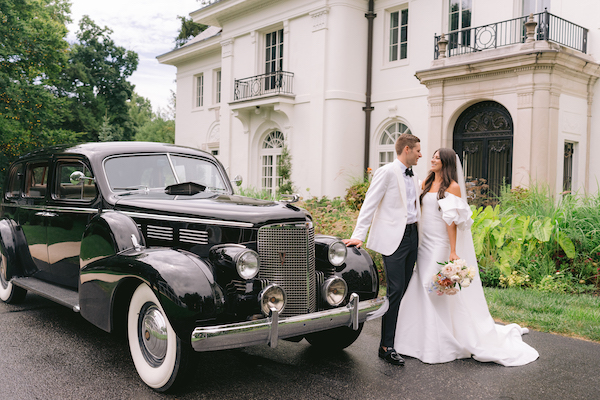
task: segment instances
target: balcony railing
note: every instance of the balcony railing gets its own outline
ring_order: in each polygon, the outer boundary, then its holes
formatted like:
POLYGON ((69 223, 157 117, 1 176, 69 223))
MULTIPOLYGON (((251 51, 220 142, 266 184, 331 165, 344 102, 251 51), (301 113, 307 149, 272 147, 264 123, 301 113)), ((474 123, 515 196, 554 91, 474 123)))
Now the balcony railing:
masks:
MULTIPOLYGON (((446 37, 447 41, 447 50, 445 56, 449 57, 526 42, 527 37, 525 25, 530 17, 526 16, 478 27, 472 27, 450 32, 446 37)), ((542 40, 551 41, 570 48, 586 53, 587 47, 588 29, 579 26, 545 11, 537 14, 533 14, 533 19, 537 24, 535 32, 535 40, 542 40)), ((442 36, 435 35, 434 40, 434 59, 440 58, 440 48, 438 44, 442 36)))
POLYGON ((276 71, 234 81, 234 101, 250 99, 267 95, 280 94, 293 95, 293 80, 294 74, 290 72, 280 71, 276 71))

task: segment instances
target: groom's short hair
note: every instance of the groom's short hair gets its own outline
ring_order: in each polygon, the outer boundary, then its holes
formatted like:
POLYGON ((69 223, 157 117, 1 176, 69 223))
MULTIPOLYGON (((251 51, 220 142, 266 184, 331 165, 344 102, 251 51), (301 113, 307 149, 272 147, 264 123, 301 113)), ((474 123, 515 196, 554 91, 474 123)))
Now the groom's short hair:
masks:
POLYGON ((405 147, 407 146, 411 149, 415 147, 418 142, 419 144, 420 139, 414 135, 409 133, 404 133, 400 135, 396 141, 395 146, 396 155, 400 155, 405 147))

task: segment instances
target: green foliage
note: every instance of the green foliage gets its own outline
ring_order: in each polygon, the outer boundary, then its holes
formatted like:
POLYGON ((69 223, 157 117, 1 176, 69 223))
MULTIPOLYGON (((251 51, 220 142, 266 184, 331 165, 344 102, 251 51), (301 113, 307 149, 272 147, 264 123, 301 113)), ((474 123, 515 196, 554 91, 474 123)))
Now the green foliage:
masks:
POLYGON ((474 221, 472 229, 475 248, 485 284, 509 287, 528 286, 541 290, 549 290, 550 287, 567 288, 569 292, 592 291, 595 284, 598 289, 598 275, 600 271, 597 267, 600 256, 600 237, 599 233, 600 219, 600 195, 583 197, 568 196, 555 199, 543 188, 533 187, 529 189, 518 188, 504 191, 497 206, 475 209, 473 216, 474 221), (520 280, 521 276, 529 276, 530 282, 520 280), (495 275, 501 274, 496 282, 495 275), (561 277, 560 283, 556 278, 561 277))
POLYGON ((368 168, 363 179, 354 180, 351 185, 346 192, 345 199, 346 203, 350 209, 358 211, 361 209, 363 203, 370 184, 372 174, 371 173, 371 168, 368 168))
POLYGON ((294 192, 293 183, 291 179, 292 161, 292 157, 286 145, 284 145, 281 154, 279 158, 279 163, 277 167, 277 172, 280 178, 281 178, 281 182, 278 188, 277 192, 279 195, 284 194, 291 194, 294 192))
POLYGON ((110 124, 113 128, 112 136, 114 140, 132 140, 135 133, 135 126, 129 114, 128 101, 133 93, 133 85, 127 80, 136 69, 138 64, 138 57, 136 53, 116 45, 111 38, 112 30, 107 27, 102 28, 95 24, 88 16, 84 16, 79 23, 79 29, 76 33, 77 41, 71 46, 68 63, 62 71, 57 93, 66 100, 65 127, 76 132, 86 132, 86 140, 95 141, 98 137, 105 116, 108 116, 110 124))
POLYGON ((175 137, 175 121, 163 119, 161 116, 154 116, 154 118, 141 127, 139 129, 135 135, 134 140, 139 141, 145 141, 167 143, 174 143, 175 137))
POLYGON ((191 39, 199 34, 203 31, 209 27, 206 25, 196 23, 190 18, 183 16, 176 16, 181 21, 181 25, 180 30, 178 35, 175 39, 175 44, 177 48, 181 47, 191 39))

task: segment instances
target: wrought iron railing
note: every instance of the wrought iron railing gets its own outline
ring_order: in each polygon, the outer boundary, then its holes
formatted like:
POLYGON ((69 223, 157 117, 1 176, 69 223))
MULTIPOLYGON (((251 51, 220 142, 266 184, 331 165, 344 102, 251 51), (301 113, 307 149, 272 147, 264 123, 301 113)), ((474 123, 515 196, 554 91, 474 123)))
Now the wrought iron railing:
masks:
POLYGON ((248 99, 273 94, 293 94, 293 80, 294 74, 290 72, 280 71, 276 71, 234 81, 234 101, 248 99))
MULTIPOLYGON (((447 43, 446 57, 449 57, 521 43, 527 39, 525 25, 529 17, 526 16, 478 27, 471 27, 451 32, 446 35, 447 43)), ((535 39, 551 41, 570 48, 586 53, 587 47, 588 29, 582 27, 552 14, 547 11, 532 15, 537 24, 535 32, 535 39)), ((440 57, 439 43, 441 36, 435 35, 434 40, 434 60, 440 57)))

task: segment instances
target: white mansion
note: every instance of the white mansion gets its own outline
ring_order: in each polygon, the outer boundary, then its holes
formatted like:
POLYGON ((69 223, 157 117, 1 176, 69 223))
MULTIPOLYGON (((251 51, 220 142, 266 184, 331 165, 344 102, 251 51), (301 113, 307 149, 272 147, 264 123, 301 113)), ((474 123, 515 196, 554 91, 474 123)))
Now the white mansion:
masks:
POLYGON ((278 183, 276 163, 285 145, 292 156, 292 180, 299 193, 305 196, 342 196, 352 180, 361 177, 367 167, 374 169, 394 159, 393 144, 399 132, 409 132, 420 137, 424 157, 416 168, 422 179, 426 174, 432 153, 439 147, 453 147, 461 157, 469 176, 487 179, 493 188, 503 182, 525 186, 535 181, 546 183, 556 194, 565 191, 598 192, 600 181, 600 98, 594 98, 600 75, 600 0, 204 0, 190 17, 211 27, 182 47, 158 57, 159 62, 177 66, 176 143, 206 150, 218 156, 231 176, 241 174, 246 186, 274 190, 278 183))

